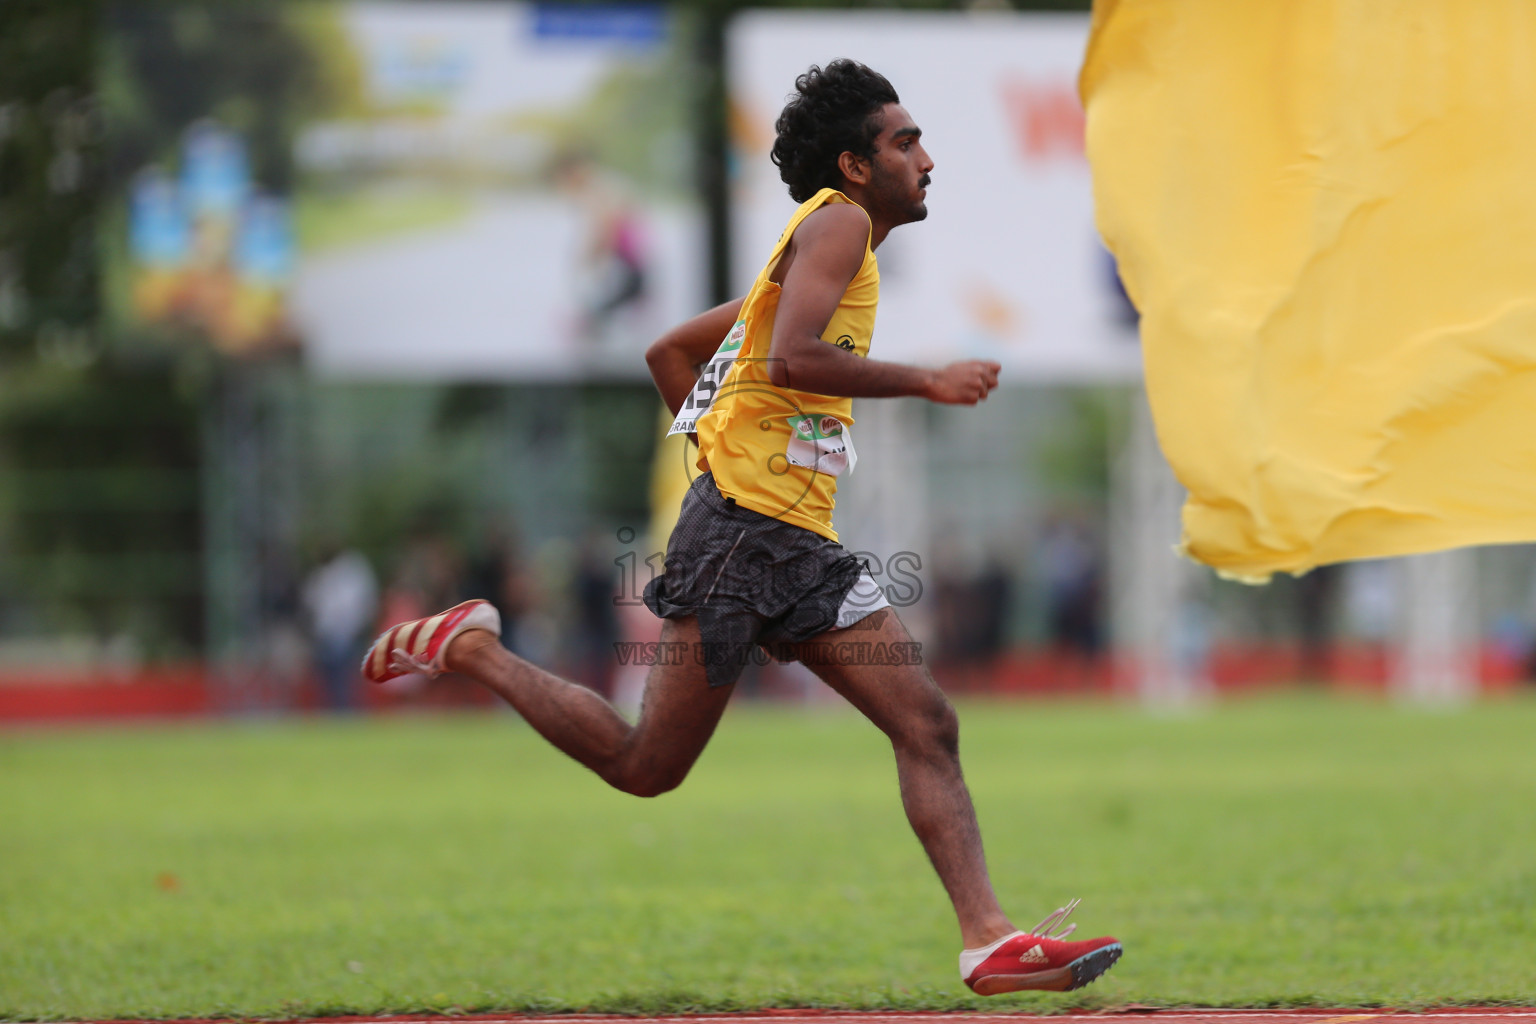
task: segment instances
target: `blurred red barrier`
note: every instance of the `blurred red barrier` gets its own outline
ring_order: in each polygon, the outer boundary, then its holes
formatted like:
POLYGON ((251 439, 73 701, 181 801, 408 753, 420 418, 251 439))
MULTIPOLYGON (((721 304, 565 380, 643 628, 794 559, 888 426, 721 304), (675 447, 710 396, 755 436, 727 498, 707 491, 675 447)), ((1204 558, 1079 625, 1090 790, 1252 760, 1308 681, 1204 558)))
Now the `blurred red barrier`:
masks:
MULTIPOLYGON (((239 689, 222 688, 204 665, 158 666, 111 676, 85 670, 10 670, 0 674, 0 723, 42 723, 156 717, 184 717, 245 710, 315 712, 322 706, 313 680, 296 684, 246 679, 239 689)), ((1094 657, 1043 648, 1017 648, 987 662, 963 665, 939 663, 931 667, 940 683, 949 693, 1006 696, 1123 696, 1132 694, 1133 666, 1106 656, 1094 657)), ((1329 650, 1317 679, 1302 679, 1300 654, 1293 644, 1217 645, 1211 653, 1207 671, 1216 691, 1226 693, 1306 683, 1334 689, 1380 691, 1388 686, 1388 657, 1381 645, 1339 645, 1329 650)), ((370 713, 497 707, 499 700, 469 680, 449 675, 420 690, 401 692, 359 685, 359 708, 370 713)), ((1484 693, 1509 690, 1525 679, 1526 664, 1491 643, 1481 651, 1481 688, 1484 693)))
POLYGON ((206 714, 214 708, 206 672, 200 665, 148 669, 125 675, 105 678, 99 673, 50 671, 8 672, 0 677, 0 722, 39 722, 144 717, 171 717, 206 714))

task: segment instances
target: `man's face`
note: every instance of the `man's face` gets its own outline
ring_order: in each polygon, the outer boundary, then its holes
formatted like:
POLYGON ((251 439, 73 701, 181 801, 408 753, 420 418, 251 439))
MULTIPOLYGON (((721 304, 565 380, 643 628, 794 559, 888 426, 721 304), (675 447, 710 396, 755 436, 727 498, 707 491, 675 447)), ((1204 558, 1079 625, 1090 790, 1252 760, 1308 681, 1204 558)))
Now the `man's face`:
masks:
POLYGON ((920 142, 922 133, 903 106, 893 103, 885 106, 880 116, 883 120, 881 133, 876 137, 869 190, 871 200, 897 224, 919 221, 927 216, 925 200, 933 163, 920 142))

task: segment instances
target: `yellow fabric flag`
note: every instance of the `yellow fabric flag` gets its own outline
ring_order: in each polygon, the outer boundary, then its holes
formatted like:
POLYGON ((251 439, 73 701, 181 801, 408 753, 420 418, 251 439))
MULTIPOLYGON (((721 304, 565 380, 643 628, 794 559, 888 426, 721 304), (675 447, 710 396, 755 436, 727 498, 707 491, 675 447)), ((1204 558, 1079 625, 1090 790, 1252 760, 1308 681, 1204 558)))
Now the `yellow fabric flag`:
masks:
POLYGON ((1335 561, 1536 539, 1536 2, 1508 0, 1097 0, 1081 83, 1099 225, 1141 313, 1147 384, 1160 444, 1189 495, 1183 514, 1185 551, 1227 575, 1255 580, 1335 561))

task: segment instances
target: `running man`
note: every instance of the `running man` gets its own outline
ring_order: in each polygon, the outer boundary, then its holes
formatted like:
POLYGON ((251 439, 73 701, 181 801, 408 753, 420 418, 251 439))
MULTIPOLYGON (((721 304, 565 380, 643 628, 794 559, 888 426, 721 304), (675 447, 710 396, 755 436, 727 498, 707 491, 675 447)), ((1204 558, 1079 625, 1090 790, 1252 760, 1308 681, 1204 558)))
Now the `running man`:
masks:
POLYGON ((664 659, 650 671, 637 724, 631 725, 598 695, 523 661, 500 646, 495 609, 479 600, 390 629, 373 644, 363 668, 375 682, 410 672, 467 674, 501 696, 550 742, 621 791, 641 796, 663 794, 681 784, 713 733, 754 645, 806 664, 886 734, 893 745, 906 815, 954 905, 962 938, 960 976, 973 991, 986 995, 1025 989, 1070 990, 1090 983, 1122 954, 1117 940, 1064 941, 1076 925, 1062 925, 1075 900, 1027 933, 1016 930, 994 897, 979 830, 958 757, 958 722, 953 708, 915 654, 917 648, 867 571, 838 544, 831 517, 837 477, 855 464, 850 398, 913 396, 940 403, 975 405, 997 385, 998 363, 970 360, 931 370, 868 358, 880 282, 874 251, 894 227, 923 219, 931 162, 916 125, 886 78, 855 61, 839 60, 806 71, 778 119, 772 156, 798 207, 748 296, 704 313, 660 338, 646 354, 655 383, 677 419, 672 430, 698 434, 700 474, 692 484, 669 542, 664 571, 645 589, 646 604, 664 619, 662 641, 699 656, 664 659), (869 665, 847 655, 861 650, 886 652, 869 665))

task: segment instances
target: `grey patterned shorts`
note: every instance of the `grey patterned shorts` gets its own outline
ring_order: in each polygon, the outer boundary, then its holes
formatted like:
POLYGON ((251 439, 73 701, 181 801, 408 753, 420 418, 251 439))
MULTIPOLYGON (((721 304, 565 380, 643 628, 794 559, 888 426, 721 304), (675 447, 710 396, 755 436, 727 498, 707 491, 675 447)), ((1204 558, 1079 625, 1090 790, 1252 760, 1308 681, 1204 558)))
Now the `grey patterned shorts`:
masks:
POLYGON ((788 648, 831 630, 847 627, 889 603, 859 560, 837 543, 813 532, 739 506, 721 496, 711 474, 702 474, 693 481, 669 541, 663 572, 646 586, 643 597, 651 611, 662 618, 698 617, 702 646, 698 653, 711 687, 734 683, 757 646, 783 661, 792 657, 788 648))

